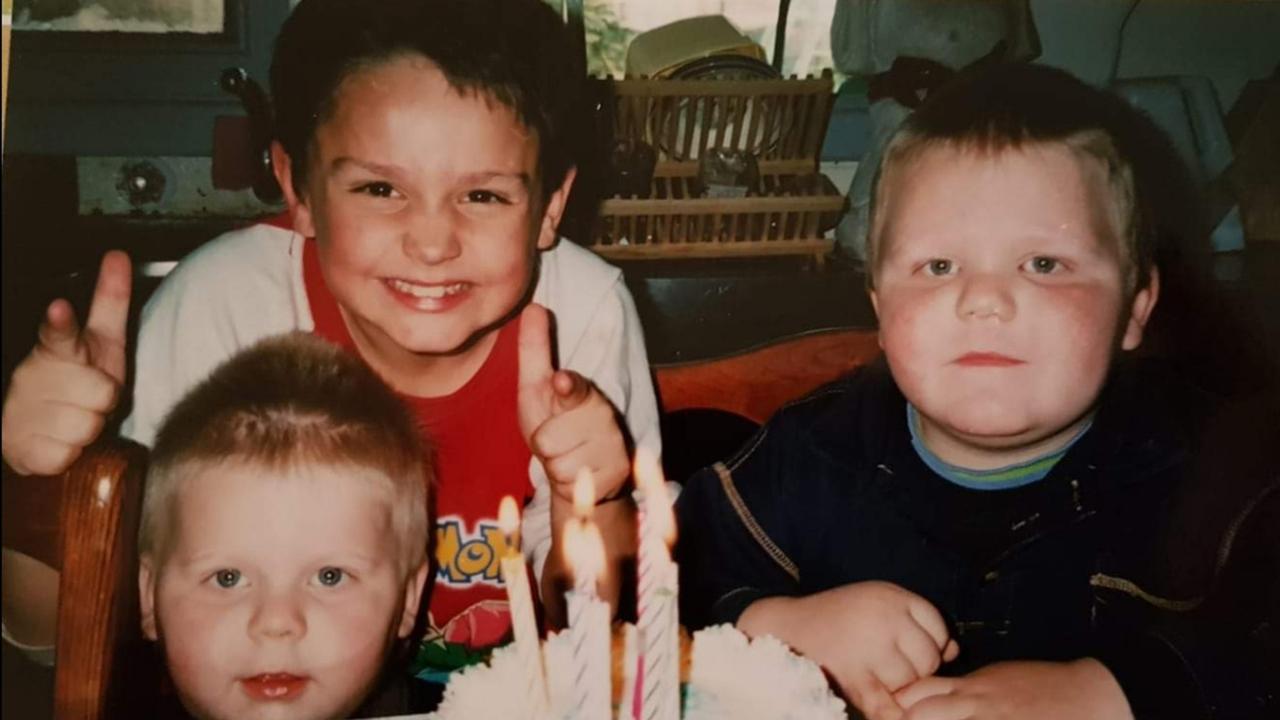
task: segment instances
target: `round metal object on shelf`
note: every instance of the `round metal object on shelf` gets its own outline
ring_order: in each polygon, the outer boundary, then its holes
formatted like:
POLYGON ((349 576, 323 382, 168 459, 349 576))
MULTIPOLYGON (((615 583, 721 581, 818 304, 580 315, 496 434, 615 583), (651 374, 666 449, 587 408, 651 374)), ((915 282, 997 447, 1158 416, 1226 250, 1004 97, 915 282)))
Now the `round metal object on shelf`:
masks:
MULTIPOLYGON (((714 97, 694 103, 684 100, 670 112, 654 114, 655 123, 650 130, 658 148, 669 158, 675 160, 697 160, 701 147, 719 147, 759 156, 771 150, 785 134, 788 118, 767 98, 726 96, 714 97), (706 142, 693 142, 686 153, 680 138, 684 138, 690 123, 695 137, 710 136, 706 142), (771 113, 779 116, 774 124, 764 121, 771 113), (677 138, 675 143, 668 143, 667 138, 677 138), (753 122, 758 115, 762 121, 753 122), (672 134, 671 122, 676 126, 672 134)), ((670 80, 748 81, 779 79, 779 74, 767 62, 734 53, 703 57, 684 64, 670 74, 670 80)))

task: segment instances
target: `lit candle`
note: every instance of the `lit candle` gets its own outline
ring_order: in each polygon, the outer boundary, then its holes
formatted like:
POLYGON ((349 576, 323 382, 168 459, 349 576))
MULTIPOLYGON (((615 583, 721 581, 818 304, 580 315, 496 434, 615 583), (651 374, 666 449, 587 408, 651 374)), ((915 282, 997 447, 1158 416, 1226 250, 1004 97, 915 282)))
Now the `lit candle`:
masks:
POLYGON ((678 570, 670 555, 669 545, 674 538, 675 522, 657 456, 641 447, 636 454, 634 473, 637 487, 635 495, 639 513, 638 604, 638 633, 640 645, 638 676, 639 713, 634 716, 641 720, 677 720, 679 716, 679 675, 678 570))
POLYGON ((569 619, 569 631, 573 649, 573 678, 574 698, 572 708, 574 720, 609 720, 611 705, 609 605, 596 596, 595 585, 605 568, 605 551, 598 528, 588 520, 574 518, 566 523, 562 542, 566 553, 567 564, 574 576, 574 588, 566 593, 569 619))
POLYGON ((506 549, 500 561, 501 572, 506 588, 513 628, 515 647, 521 670, 529 717, 544 718, 550 709, 539 636, 526 565, 520 550, 519 527, 519 514, 514 497, 506 496, 501 500, 498 517, 499 528, 505 539, 506 549))

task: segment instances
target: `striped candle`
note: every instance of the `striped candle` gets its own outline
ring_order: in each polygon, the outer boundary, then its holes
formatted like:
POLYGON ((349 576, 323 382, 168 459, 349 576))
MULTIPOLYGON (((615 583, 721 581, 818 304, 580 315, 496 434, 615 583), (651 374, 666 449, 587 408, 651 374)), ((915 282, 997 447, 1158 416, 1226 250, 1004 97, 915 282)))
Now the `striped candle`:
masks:
POLYGON ((573 649, 573 690, 572 717, 576 720, 609 720, 611 712, 610 612, 608 604, 597 597, 596 582, 605 565, 605 552, 599 531, 591 521, 574 518, 565 524, 563 544, 574 578, 574 588, 566 593, 569 619, 569 631, 573 649))
POLYGON ((679 720, 679 692, 678 595, 677 566, 671 560, 668 544, 674 531, 674 520, 658 460, 654 454, 640 447, 637 451, 634 470, 637 489, 634 496, 637 504, 639 533, 637 633, 641 649, 638 672, 640 712, 636 720, 679 720))

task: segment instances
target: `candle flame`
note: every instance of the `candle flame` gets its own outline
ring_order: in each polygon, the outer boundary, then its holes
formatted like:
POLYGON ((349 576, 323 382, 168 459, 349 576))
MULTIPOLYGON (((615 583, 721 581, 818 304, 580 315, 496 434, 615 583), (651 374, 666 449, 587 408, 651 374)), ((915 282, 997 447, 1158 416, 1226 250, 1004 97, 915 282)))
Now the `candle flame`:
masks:
POLYGON ((565 524, 563 542, 567 566, 575 579, 575 585, 579 587, 585 586, 594 591, 594 586, 604 573, 606 568, 606 556, 602 537, 597 526, 588 520, 572 519, 565 524))
POLYGON ((498 524, 501 533, 509 537, 515 535, 519 529, 519 511, 514 497, 508 495, 503 497, 500 503, 498 514, 498 524))
POLYGON ((645 447, 639 447, 636 451, 633 471, 637 487, 643 495, 648 522, 653 523, 666 544, 671 546, 674 542, 676 531, 674 515, 669 495, 657 455, 651 450, 645 447))
POLYGON ((580 518, 586 518, 591 516, 594 507, 595 489, 594 475, 589 468, 583 467, 578 471, 573 488, 573 505, 575 514, 580 518))

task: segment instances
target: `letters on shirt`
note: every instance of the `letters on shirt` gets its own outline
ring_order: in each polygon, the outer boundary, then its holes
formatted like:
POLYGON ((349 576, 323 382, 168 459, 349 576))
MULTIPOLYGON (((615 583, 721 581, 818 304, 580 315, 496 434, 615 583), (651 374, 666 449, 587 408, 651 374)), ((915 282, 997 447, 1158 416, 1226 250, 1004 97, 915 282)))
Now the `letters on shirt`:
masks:
POLYGON ((446 583, 452 586, 467 586, 477 583, 486 583, 501 587, 499 558, 507 551, 508 546, 495 520, 483 520, 476 523, 476 531, 469 534, 465 521, 456 516, 438 518, 436 525, 436 556, 438 564, 437 581, 446 583))

